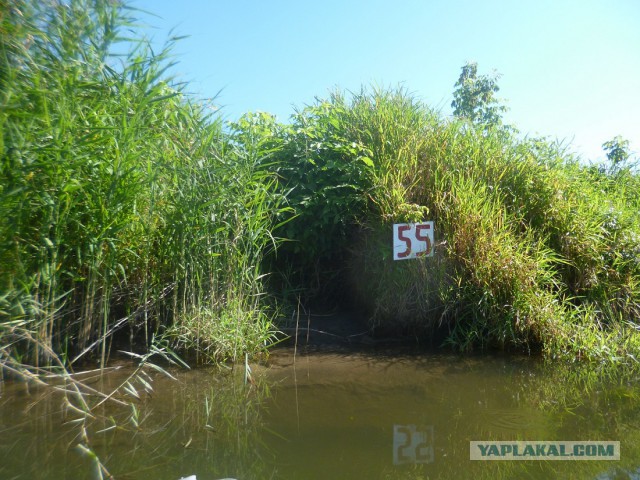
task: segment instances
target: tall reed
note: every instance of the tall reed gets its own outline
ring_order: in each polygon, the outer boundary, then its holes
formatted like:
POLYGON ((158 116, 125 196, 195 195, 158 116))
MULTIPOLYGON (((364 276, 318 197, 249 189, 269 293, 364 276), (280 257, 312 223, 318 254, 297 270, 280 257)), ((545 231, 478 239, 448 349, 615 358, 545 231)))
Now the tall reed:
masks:
POLYGON ((78 0, 53 4, 21 0, 3 6, 0 70, 3 80, 0 122, 2 126, 2 168, 0 172, 0 343, 14 355, 26 356, 34 364, 50 362, 48 351, 62 352, 71 365, 88 352, 96 352, 103 365, 109 355, 114 332, 129 330, 133 342, 149 345, 154 334, 178 330, 197 346, 203 341, 218 360, 262 349, 272 336, 271 318, 261 299, 261 255, 271 242, 270 227, 280 202, 267 169, 260 166, 260 159, 234 146, 218 116, 210 116, 205 105, 188 98, 170 76, 172 38, 163 51, 156 53, 141 39, 122 39, 124 29, 135 29, 135 11, 108 0, 78 0), (39 341, 26 343, 13 340, 12 324, 22 321, 39 341))

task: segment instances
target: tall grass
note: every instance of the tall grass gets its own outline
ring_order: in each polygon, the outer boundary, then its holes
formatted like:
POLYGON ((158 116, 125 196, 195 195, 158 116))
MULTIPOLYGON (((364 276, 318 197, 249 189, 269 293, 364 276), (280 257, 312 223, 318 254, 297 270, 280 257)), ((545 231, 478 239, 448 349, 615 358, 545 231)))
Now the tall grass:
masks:
POLYGON ((299 176, 289 176, 290 200, 299 214, 289 225, 290 237, 304 244, 303 257, 312 253, 341 259, 333 277, 350 279, 347 283, 375 328, 420 333, 439 331, 449 343, 463 349, 485 346, 508 348, 542 349, 551 356, 583 357, 635 363, 638 352, 637 324, 640 320, 639 206, 637 192, 638 176, 629 170, 615 176, 582 164, 556 144, 542 139, 519 139, 503 129, 479 129, 467 123, 443 118, 404 90, 376 89, 347 95, 338 92, 318 101, 295 117, 282 160, 305 172, 299 176), (395 263, 391 259, 391 223, 432 220, 436 221, 436 257, 395 263), (320 198, 312 216, 307 216, 308 190, 320 198), (322 238, 312 242, 313 233, 322 231, 322 238), (340 230, 326 228, 326 224, 340 225, 340 230))
POLYGON ((0 124, 2 131, 0 182, 0 348, 3 357, 37 366, 53 362, 51 351, 60 355, 63 364, 73 365, 91 353, 105 364, 114 338, 147 347, 158 334, 205 359, 236 359, 273 341, 274 300, 264 292, 355 305, 367 314, 373 328, 419 334, 436 333, 458 347, 541 348, 550 355, 634 362, 640 353, 640 231, 638 174, 629 168, 609 170, 585 166, 552 142, 538 139, 519 139, 504 129, 478 128, 461 121, 445 119, 403 89, 376 89, 347 94, 337 91, 294 114, 289 125, 278 124, 269 114, 248 114, 227 128, 200 103, 188 98, 170 76, 172 40, 158 53, 141 40, 121 38, 124 31, 136 32, 135 11, 108 0, 75 0, 67 4, 23 1, 1 4, 0 47, 0 124), (393 263, 389 247, 392 222, 436 221, 436 257, 393 263), (267 286, 265 275, 274 269, 277 273, 267 286))
POLYGON ((24 0, 2 5, 1 51, 2 100, 0 114, 2 129, 2 167, 0 171, 0 343, 5 355, 19 356, 36 365, 52 361, 48 352, 61 352, 70 365, 92 351, 105 364, 115 331, 149 346, 152 336, 169 332, 184 346, 205 347, 217 361, 262 349, 273 335, 269 314, 262 299, 261 255, 272 243, 270 227, 280 201, 273 188, 272 175, 262 166, 259 149, 247 154, 224 130, 220 118, 209 114, 205 105, 189 99, 166 73, 171 66, 170 50, 173 40, 158 54, 141 39, 122 38, 125 29, 135 31, 135 12, 109 0, 75 0, 71 2, 32 2, 24 0), (13 335, 16 321, 33 334, 33 343, 13 335))

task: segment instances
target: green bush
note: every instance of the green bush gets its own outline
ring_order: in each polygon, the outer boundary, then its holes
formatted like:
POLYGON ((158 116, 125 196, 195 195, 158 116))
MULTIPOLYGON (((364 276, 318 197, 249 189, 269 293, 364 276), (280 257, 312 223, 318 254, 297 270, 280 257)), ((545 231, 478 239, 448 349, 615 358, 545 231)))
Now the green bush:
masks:
POLYGON ((633 325, 639 321, 638 214, 637 175, 630 171, 606 174, 581 164, 555 144, 542 139, 519 139, 509 131, 442 118, 401 89, 343 94, 337 92, 302 111, 284 137, 286 147, 281 150, 283 187, 292 189, 289 200, 296 216, 288 225, 287 237, 297 241, 299 256, 286 256, 287 263, 312 270, 312 263, 334 254, 340 264, 315 263, 315 279, 337 278, 378 330, 410 333, 443 332, 451 344, 464 349, 487 345, 505 348, 542 348, 551 355, 563 355, 580 350, 583 357, 601 358, 603 351, 591 347, 603 339, 617 338, 621 352, 636 343, 633 325), (395 264, 391 258, 391 224, 434 219, 436 226, 436 256, 395 264))

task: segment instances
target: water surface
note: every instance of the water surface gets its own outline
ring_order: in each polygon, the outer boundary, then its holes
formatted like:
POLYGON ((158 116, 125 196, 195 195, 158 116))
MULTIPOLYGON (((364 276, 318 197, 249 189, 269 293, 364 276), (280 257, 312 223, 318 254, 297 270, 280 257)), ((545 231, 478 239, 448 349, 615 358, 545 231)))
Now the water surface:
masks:
MULTIPOLYGON (((229 371, 207 368, 173 372, 176 381, 151 370, 140 382, 131 381, 139 400, 130 394, 117 395, 126 405, 104 404, 86 424, 84 432, 76 414, 59 394, 28 388, 25 384, 7 383, 0 394, 0 479, 42 478, 71 479, 96 478, 94 461, 75 446, 85 440, 115 479, 175 480, 195 474, 199 480, 226 478, 249 479, 325 479, 582 478, 586 479, 637 478, 640 464, 640 390, 636 375, 605 375, 583 367, 543 363, 535 358, 497 355, 467 356, 418 353, 404 350, 363 352, 321 350, 302 352, 282 348, 262 364, 252 364, 249 378, 242 367, 229 371), (518 440, 621 441, 621 461, 563 461, 473 462, 468 459, 470 440, 518 440)), ((102 377, 84 379, 98 390, 111 391, 132 373, 130 368, 121 368, 102 377)))

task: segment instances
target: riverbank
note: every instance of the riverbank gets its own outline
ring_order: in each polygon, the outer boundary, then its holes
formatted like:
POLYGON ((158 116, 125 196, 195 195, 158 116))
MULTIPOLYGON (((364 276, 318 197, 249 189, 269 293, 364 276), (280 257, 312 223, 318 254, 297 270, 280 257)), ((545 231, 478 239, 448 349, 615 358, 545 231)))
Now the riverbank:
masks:
POLYGON ((636 366, 640 344, 637 325, 640 314, 640 179, 630 168, 611 172, 582 164, 558 145, 542 139, 521 139, 502 127, 475 127, 464 121, 445 119, 403 90, 363 90, 350 96, 337 91, 296 114, 291 125, 276 125, 266 117, 264 126, 281 145, 273 157, 281 162, 278 172, 294 214, 278 233, 290 240, 282 245, 273 266, 289 280, 283 284, 297 286, 330 304, 335 298, 365 315, 373 331, 399 332, 420 337, 443 336, 447 345, 464 351, 480 348, 541 350, 550 358, 580 359, 636 366), (434 256, 402 261, 392 260, 392 224, 434 221, 434 256))
POLYGON ((543 353, 547 358, 598 363, 635 370, 640 364, 640 178, 632 167, 599 168, 574 157, 553 140, 524 138, 505 125, 478 125, 461 118, 447 118, 402 89, 365 89, 350 94, 337 90, 294 113, 287 124, 266 113, 249 113, 227 124, 168 76, 172 46, 155 53, 144 40, 120 42, 119 30, 136 28, 130 10, 108 0, 76 0, 52 9, 41 3, 21 0, 8 7, 1 19, 2 131, 0 187, 0 359, 4 368, 29 376, 71 371, 86 361, 105 366, 116 347, 140 356, 160 352, 171 358, 189 357, 201 362, 242 362, 267 350, 279 338, 278 329, 331 339, 319 316, 310 327, 298 313, 316 304, 357 311, 363 322, 356 331, 337 329, 340 342, 378 343, 406 337, 464 352, 492 349, 543 353), (434 221, 434 256, 394 262, 392 258, 393 224, 434 221))

